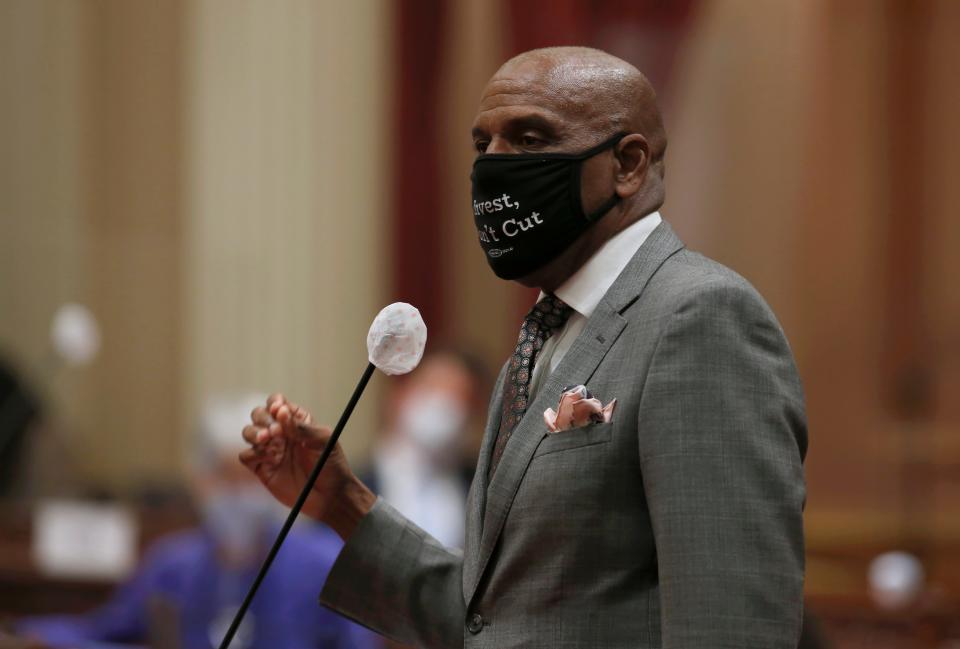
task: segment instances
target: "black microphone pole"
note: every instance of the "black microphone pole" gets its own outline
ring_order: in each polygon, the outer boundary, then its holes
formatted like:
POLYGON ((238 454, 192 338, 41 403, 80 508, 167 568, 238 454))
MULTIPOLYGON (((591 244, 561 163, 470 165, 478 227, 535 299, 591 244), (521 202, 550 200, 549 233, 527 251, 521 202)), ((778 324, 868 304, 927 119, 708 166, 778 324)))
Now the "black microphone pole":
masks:
POLYGON ((375 365, 371 362, 366 367, 332 434, 301 492, 291 509, 276 539, 250 588, 235 615, 218 649, 227 649, 238 629, 252 600, 310 493, 320 473, 337 442, 345 426, 360 398, 375 369, 375 365))

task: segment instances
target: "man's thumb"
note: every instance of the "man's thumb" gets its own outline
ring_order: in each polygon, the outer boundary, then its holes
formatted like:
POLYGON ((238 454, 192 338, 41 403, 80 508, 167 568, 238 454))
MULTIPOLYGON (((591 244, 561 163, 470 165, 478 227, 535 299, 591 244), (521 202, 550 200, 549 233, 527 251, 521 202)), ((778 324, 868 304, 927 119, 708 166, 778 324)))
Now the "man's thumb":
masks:
POLYGON ((297 441, 301 442, 307 448, 318 450, 322 450, 330 438, 331 432, 329 428, 306 423, 298 423, 296 428, 297 434, 297 441))

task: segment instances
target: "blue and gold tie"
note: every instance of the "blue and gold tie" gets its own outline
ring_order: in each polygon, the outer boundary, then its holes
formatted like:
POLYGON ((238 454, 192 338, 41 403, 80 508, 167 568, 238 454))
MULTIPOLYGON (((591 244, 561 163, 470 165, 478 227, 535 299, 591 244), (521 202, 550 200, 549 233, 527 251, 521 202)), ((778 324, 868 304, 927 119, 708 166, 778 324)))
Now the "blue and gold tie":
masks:
POLYGON ((530 399, 530 385, 534 366, 546 340, 565 325, 572 312, 571 308, 554 295, 547 295, 533 307, 524 320, 512 358, 504 382, 500 425, 491 460, 488 477, 492 477, 498 465, 510 436, 528 408, 530 399))

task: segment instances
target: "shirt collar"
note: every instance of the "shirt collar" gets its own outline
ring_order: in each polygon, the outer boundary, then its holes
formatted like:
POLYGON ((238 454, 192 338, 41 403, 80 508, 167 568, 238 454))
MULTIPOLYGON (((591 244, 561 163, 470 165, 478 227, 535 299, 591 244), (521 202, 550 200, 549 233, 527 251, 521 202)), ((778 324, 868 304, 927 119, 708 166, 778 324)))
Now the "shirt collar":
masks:
MULTIPOLYGON (((662 220, 659 212, 655 211, 618 233, 604 244, 591 258, 555 291, 555 295, 577 312, 586 318, 590 317, 603 297, 640 247, 662 220)), ((542 291, 538 299, 545 297, 542 291)))

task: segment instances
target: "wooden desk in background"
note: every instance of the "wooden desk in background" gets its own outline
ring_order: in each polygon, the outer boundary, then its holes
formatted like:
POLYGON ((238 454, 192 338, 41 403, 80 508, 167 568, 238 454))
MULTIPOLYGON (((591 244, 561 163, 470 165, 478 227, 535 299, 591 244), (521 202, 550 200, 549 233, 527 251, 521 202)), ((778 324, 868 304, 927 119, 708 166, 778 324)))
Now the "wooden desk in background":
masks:
MULTIPOLYGON (((83 613, 105 602, 117 584, 115 580, 60 578, 43 574, 32 559, 32 517, 29 508, 22 506, 0 506, 0 621, 30 615, 83 613)), ((164 535, 193 526, 197 522, 194 513, 183 507, 136 508, 139 533, 138 545, 141 557, 145 548, 164 535)))

